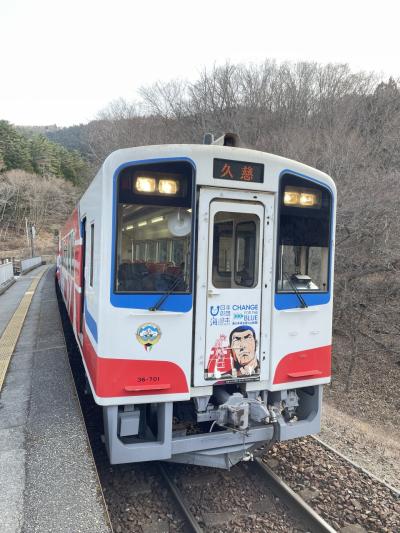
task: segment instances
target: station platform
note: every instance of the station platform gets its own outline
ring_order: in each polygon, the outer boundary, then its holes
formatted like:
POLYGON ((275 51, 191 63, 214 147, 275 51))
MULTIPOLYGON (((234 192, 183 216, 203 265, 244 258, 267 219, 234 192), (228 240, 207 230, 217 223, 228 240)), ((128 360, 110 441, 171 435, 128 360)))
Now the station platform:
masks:
POLYGON ((19 278, 0 298, 0 533, 43 533, 47 532, 68 533, 107 533, 112 531, 95 467, 71 373, 59 313, 54 281, 55 269, 44 265, 19 278), (12 356, 8 363, 10 352, 12 356))

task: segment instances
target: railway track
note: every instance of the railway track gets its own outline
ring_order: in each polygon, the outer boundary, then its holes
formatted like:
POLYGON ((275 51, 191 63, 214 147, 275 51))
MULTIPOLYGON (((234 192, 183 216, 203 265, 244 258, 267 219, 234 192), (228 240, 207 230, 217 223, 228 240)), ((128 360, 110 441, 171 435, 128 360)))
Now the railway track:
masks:
MULTIPOLYGON (((335 530, 324 520, 260 459, 258 458, 253 462, 247 464, 247 468, 252 476, 257 476, 265 486, 267 490, 271 491, 278 500, 282 506, 289 510, 290 518, 289 522, 295 522, 295 527, 297 531, 309 531, 313 533, 335 533, 335 530)), ((185 531, 192 533, 206 533, 208 529, 204 522, 197 519, 191 508, 195 503, 191 502, 183 493, 178 484, 174 479, 174 467, 169 464, 167 469, 163 464, 159 463, 158 468, 177 506, 185 521, 185 531)), ((289 523, 288 528, 294 525, 289 523)))
MULTIPOLYGON (((258 457, 254 462, 247 465, 250 471, 251 469, 253 475, 257 475, 274 494, 290 511, 293 516, 299 520, 299 530, 301 530, 301 526, 305 526, 306 530, 315 533, 333 533, 336 531, 325 521, 281 479, 266 465, 258 457)), ((167 485, 180 511, 185 518, 186 531, 197 533, 202 533, 206 531, 204 527, 195 517, 190 508, 189 503, 168 471, 162 464, 159 464, 159 470, 167 485)))

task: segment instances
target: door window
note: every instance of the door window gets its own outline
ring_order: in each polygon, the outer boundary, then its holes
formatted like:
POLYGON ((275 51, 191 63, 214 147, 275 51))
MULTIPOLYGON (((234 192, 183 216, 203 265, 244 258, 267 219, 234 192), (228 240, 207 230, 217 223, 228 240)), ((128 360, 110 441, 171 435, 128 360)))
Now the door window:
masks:
POLYGON ((257 283, 255 278, 256 272, 256 250, 257 226, 253 219, 245 222, 240 222, 236 225, 235 240, 235 281, 236 285, 244 287, 254 287, 257 283))
POLYGON ((221 212, 216 213, 214 221, 212 277, 213 285, 218 288, 249 288, 257 286, 258 280, 259 216, 247 213, 221 212))

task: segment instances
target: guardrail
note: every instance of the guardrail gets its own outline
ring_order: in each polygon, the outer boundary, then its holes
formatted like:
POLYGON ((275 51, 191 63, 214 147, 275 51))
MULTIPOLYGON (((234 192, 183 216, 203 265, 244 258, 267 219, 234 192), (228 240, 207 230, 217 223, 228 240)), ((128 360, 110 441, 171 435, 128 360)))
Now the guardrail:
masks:
POLYGON ((13 279, 14 275, 12 262, 6 262, 8 263, 0 264, 0 287, 4 284, 8 283, 9 281, 13 279))
POLYGON ((39 257, 35 257, 27 259, 21 260, 21 273, 23 273, 33 269, 34 268, 42 264, 42 259, 40 255, 39 257))

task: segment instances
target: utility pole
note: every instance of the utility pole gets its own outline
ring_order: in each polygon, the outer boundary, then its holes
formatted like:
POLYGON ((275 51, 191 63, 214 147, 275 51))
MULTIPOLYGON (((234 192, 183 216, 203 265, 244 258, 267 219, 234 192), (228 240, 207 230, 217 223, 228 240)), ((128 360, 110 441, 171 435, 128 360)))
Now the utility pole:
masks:
POLYGON ((31 249, 31 255, 32 259, 35 255, 34 245, 34 241, 36 234, 35 228, 33 224, 30 223, 29 226, 29 233, 31 249))
POLYGON ((27 241, 27 245, 30 246, 30 240, 28 226, 28 220, 26 217, 25 220, 26 235, 27 241))

